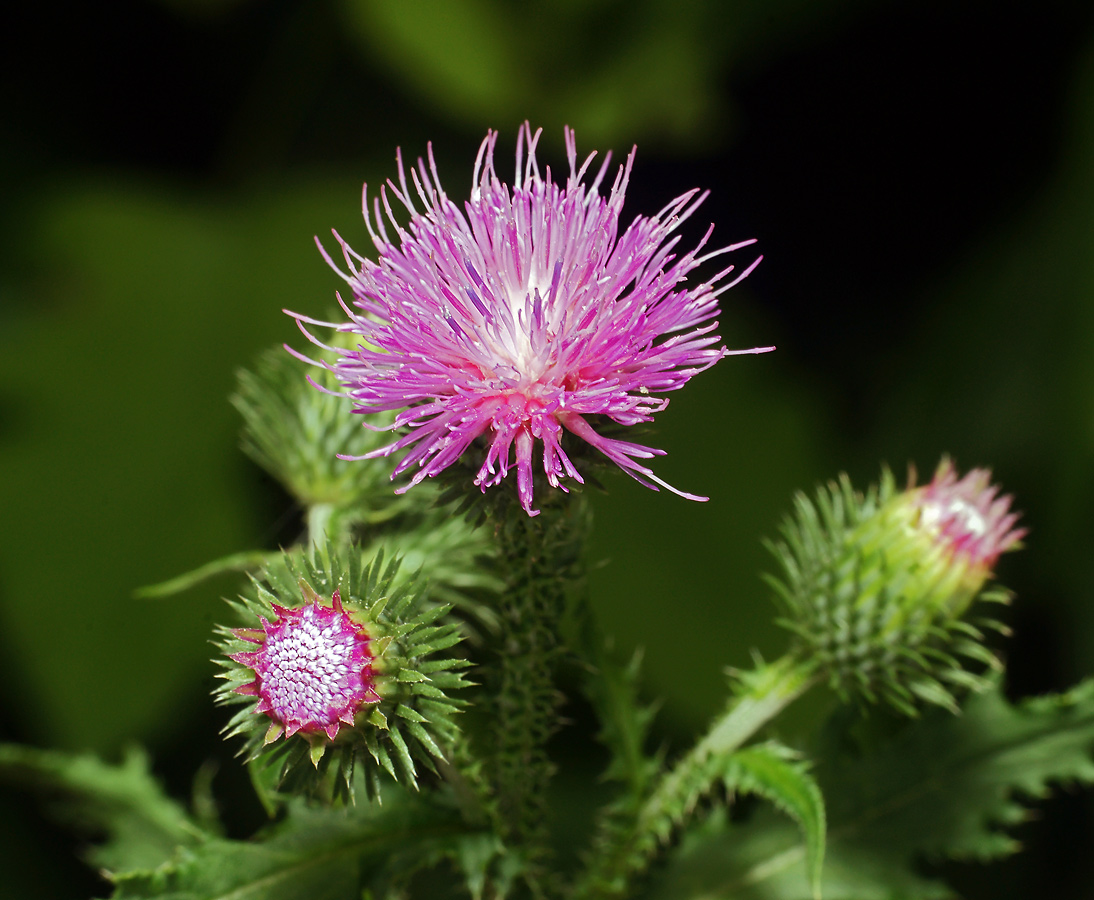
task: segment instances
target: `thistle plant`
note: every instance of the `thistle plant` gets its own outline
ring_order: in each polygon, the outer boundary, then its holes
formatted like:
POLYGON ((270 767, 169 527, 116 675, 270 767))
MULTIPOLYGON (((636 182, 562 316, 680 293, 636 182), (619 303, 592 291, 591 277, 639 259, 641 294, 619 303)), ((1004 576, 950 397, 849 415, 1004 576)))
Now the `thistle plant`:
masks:
POLYGON ((1006 628, 995 614, 1012 596, 994 582, 994 567, 1026 534, 1011 503, 981 467, 963 474, 945 457, 928 483, 899 486, 888 470, 864 491, 844 476, 797 498, 771 549, 774 610, 790 636, 783 657, 730 673, 725 708, 686 749, 673 755, 653 747, 653 705, 641 696, 641 656, 619 660, 592 613, 584 582, 584 542, 592 523, 586 492, 613 465, 649 488, 706 499, 668 486, 645 462, 662 452, 632 438, 693 377, 730 355, 773 349, 728 350, 716 333, 719 297, 755 267, 712 262, 752 241, 707 250, 709 228, 694 248, 680 253, 678 231, 707 195, 689 190, 654 215, 619 225, 635 152, 616 170, 578 157, 573 131, 565 131, 566 178, 559 184, 537 160, 540 133, 525 125, 518 133, 514 184, 505 185, 495 170, 496 133, 487 134, 475 164, 470 199, 459 206, 445 193, 431 152, 411 168, 397 155, 397 175, 364 210, 376 257, 358 255, 339 237, 349 294, 331 320, 291 313, 316 350, 275 351, 241 374, 233 400, 244 421, 243 447, 299 503, 305 528, 290 546, 229 556, 151 591, 174 593, 213 572, 242 568, 247 578, 215 633, 225 736, 271 821, 249 838, 225 839, 203 801, 190 813, 154 784, 139 753, 119 765, 14 747, 0 748, 0 766, 33 771, 82 799, 108 840, 97 856, 117 898, 391 898, 440 895, 482 898, 934 898, 948 894, 917 868, 922 855, 993 858, 1015 849, 1003 830, 1055 781, 1094 781, 1094 688, 1012 706, 1000 694, 1006 628), (562 727, 564 689, 591 699, 609 756, 596 821, 567 821, 559 803, 551 739, 562 727), (795 734, 781 714, 809 692, 832 711, 827 725, 795 734), (559 851, 557 822, 587 837, 577 860, 559 851), (136 820, 168 851, 153 860, 131 840, 136 820))

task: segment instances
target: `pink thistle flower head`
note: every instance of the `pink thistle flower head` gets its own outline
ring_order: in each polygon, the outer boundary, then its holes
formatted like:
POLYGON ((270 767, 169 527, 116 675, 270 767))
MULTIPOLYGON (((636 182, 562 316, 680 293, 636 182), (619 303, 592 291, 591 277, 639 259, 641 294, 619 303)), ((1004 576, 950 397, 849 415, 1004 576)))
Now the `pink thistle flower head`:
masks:
POLYGON ((267 737, 267 743, 282 735, 325 733, 333 741, 343 725, 353 726, 357 712, 365 705, 379 702, 381 698, 375 689, 368 635, 356 625, 342 606, 339 593, 335 590, 330 607, 323 606, 316 596, 299 609, 272 605, 277 618, 272 622, 262 619, 262 629, 234 629, 235 637, 259 645, 256 650, 233 654, 230 658, 254 671, 254 680, 235 689, 237 693, 259 697, 254 712, 266 714, 272 721, 267 737))
POLYGON ((924 532, 958 564, 967 568, 980 583, 989 575, 1001 554, 1018 547, 1026 529, 1015 527, 1019 515, 1010 510, 1012 499, 1009 495, 999 496, 999 486, 991 484, 991 470, 977 468, 960 477, 950 459, 942 459, 931 482, 913 491, 914 504, 918 514, 918 528, 924 532))
POLYGON ((338 298, 350 321, 323 323, 291 312, 311 341, 325 347, 306 327, 314 324, 356 334, 359 344, 329 365, 358 414, 399 411, 391 427, 403 432, 394 442, 357 459, 407 451, 392 474, 414 473, 401 492, 451 466, 482 437, 481 461, 474 482, 482 490, 499 483, 515 468, 520 505, 533 516, 533 473, 540 466, 550 486, 566 489, 564 479, 584 480, 562 444, 564 431, 577 436, 648 488, 664 487, 692 500, 706 499, 671 488, 643 462, 664 451, 600 434, 588 417, 602 416, 623 427, 650 421, 669 401, 660 395, 678 388, 728 354, 765 352, 773 347, 729 351, 716 333, 719 296, 751 272, 759 258, 738 273, 728 264, 705 280, 687 283, 694 268, 754 241, 706 250, 713 225, 694 248, 679 254, 677 231, 708 195, 689 190, 651 217, 639 216, 623 230, 619 221, 635 155, 633 149, 604 195, 600 191, 609 170, 610 152, 589 179, 595 153, 579 163, 573 130, 564 131, 569 173, 561 184, 540 167, 535 154, 541 133, 525 123, 518 134, 515 184, 505 185, 494 171, 496 132, 487 133, 476 160, 470 199, 459 206, 443 191, 431 149, 409 172, 397 152, 398 178, 382 187, 370 210, 366 187, 364 217, 378 256, 375 261, 357 254, 336 234, 349 272, 340 273, 352 289, 352 307, 338 298), (410 213, 405 228, 394 214, 392 198, 410 213))

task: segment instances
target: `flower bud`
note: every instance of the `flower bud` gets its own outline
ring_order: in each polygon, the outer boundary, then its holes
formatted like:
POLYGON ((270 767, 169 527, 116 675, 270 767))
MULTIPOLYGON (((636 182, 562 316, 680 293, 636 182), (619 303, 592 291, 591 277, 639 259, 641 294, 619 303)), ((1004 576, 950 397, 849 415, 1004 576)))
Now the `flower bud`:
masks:
POLYGON ((953 584, 951 613, 959 616, 991 576, 996 561, 1001 554, 1017 547, 1026 530, 1014 528, 1019 515, 1010 511, 1011 496, 998 496, 999 487, 991 484, 991 472, 985 469, 973 469, 960 479, 950 459, 944 458, 939 465, 931 482, 923 487, 910 489, 899 498, 911 507, 913 517, 912 528, 939 552, 938 565, 947 569, 938 576, 953 584))
POLYGON ((360 419, 337 397, 337 381, 323 368, 306 380, 298 363, 280 347, 262 354, 251 368, 239 370, 237 388, 230 399, 244 420, 241 448, 256 462, 280 482, 305 508, 330 504, 360 514, 379 513, 394 505, 389 487, 390 467, 382 464, 359 466, 338 458, 338 453, 362 455, 383 444, 383 435, 361 427, 360 419))
POLYGON ((330 545, 283 554, 252 579, 252 590, 235 605, 246 625, 219 629, 224 684, 215 693, 221 704, 246 704, 225 726, 227 736, 244 735, 243 754, 278 770, 278 787, 327 796, 352 798, 354 769, 363 770, 369 795, 377 792, 382 771, 416 786, 418 762, 432 768, 458 733, 453 719, 461 704, 445 692, 468 684, 459 670, 468 665, 461 658, 437 656, 461 640, 455 624, 437 624, 449 607, 425 604, 413 581, 397 577, 398 561, 385 565, 381 555, 367 565, 355 548, 334 550, 330 545))
POLYGON ((984 645, 983 627, 1004 628, 988 618, 974 625, 962 618, 974 600, 1007 602, 1006 591, 984 589, 1000 554, 1016 547, 1025 531, 1014 527, 1018 516, 1010 511, 1011 497, 1000 497, 988 471, 978 468, 959 478, 951 462, 944 458, 929 485, 896 491, 892 475, 884 471, 880 484, 863 495, 855 492, 846 476, 818 491, 814 500, 798 494, 795 515, 782 525, 782 541, 768 545, 785 570, 782 579, 769 579, 784 607, 781 623, 799 637, 799 651, 817 663, 840 696, 857 696, 869 701, 886 700, 906 714, 914 715, 919 701, 956 709, 955 689, 981 689, 987 682, 980 671, 1000 668, 997 658, 984 645))

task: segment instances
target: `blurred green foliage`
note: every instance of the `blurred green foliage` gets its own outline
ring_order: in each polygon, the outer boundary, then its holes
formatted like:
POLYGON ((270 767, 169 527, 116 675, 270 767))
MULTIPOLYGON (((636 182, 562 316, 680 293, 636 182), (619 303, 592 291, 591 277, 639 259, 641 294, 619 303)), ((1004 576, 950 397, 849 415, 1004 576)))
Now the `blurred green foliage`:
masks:
POLYGON ((50 267, 21 288, 33 291, 33 308, 3 329, 3 394, 13 413, 7 439, 0 443, 2 501, 12 533, 0 550, 6 659, 22 689, 10 697, 31 741, 70 747, 114 750, 136 736, 178 739, 179 713, 199 700, 210 627, 221 611, 221 584, 169 602, 136 601, 131 592, 228 551, 247 549, 260 538, 246 470, 234 451, 239 419, 226 401, 237 365, 294 330, 277 311, 323 289, 323 267, 316 266, 310 236, 337 213, 342 185, 279 185, 244 203, 182 196, 179 192, 96 179, 97 183, 67 183, 42 198, 27 228, 35 247, 49 248, 50 267))
MULTIPOLYGON (((23 45, 5 57, 2 87, 14 100, 0 125, 5 243, 0 252, 0 699, 4 736, 43 745, 114 752, 135 739, 165 750, 212 745, 191 730, 209 725, 210 632, 235 584, 226 578, 167 601, 134 600, 132 591, 233 551, 275 545, 292 510, 236 449, 239 419, 227 402, 237 369, 273 343, 302 341, 281 308, 322 316, 339 285, 310 242, 334 226, 362 251, 368 242, 357 214, 359 184, 391 176, 394 145, 415 157, 432 137, 450 196, 458 199, 469 184, 474 145, 488 127, 500 128, 505 148, 523 118, 546 126, 544 158, 561 165, 561 124, 576 126, 580 150, 640 147, 634 194, 653 211, 707 174, 726 178, 711 203, 734 205, 734 153, 782 110, 742 105, 742 85, 781 78, 797 58, 844 59, 922 19, 925 32, 952 33, 958 14, 946 4, 897 4, 884 12, 865 2, 577 0, 336 0, 301 9, 273 0, 132 2, 94 15, 74 8, 58 22, 32 11, 10 31, 23 45)), ((672 484, 713 498, 702 505, 643 490, 620 476, 596 502, 590 584, 600 616, 622 650, 645 645, 647 692, 666 699, 659 725, 667 736, 695 729, 724 699, 722 668, 781 648, 757 572, 768 565, 758 538, 772 532, 793 491, 844 469, 872 479, 880 461, 928 470, 945 450, 964 467, 989 464, 1027 512, 1029 550, 1004 564, 1004 580, 1019 591, 1011 674, 1017 692, 1063 687, 1094 668, 1094 572, 1087 562, 1094 483, 1094 50, 1085 4, 1057 0, 1038 9, 1070 42, 1031 45, 1011 66, 1032 73, 1066 51, 1060 84, 1038 101, 1061 111, 1054 128, 1027 135, 1020 118, 999 122, 998 153, 1018 141, 1045 148, 1002 214, 970 222, 939 264, 928 233, 864 293, 854 277, 856 252, 817 232, 829 255, 845 256, 846 303, 811 312, 827 346, 795 316, 832 271, 807 270, 776 234, 755 233, 770 256, 754 277, 725 297, 722 333, 729 347, 780 343, 774 356, 727 360, 689 385, 658 420, 656 442, 670 452, 657 471, 672 484), (777 266, 792 296, 769 296, 764 271, 777 266), (846 397, 865 393, 870 401, 847 416, 846 397), (935 263, 908 283, 920 255, 935 263)), ((1020 4, 979 2, 962 11, 970 70, 1001 22, 1019 31, 1020 4)), ((928 46, 901 79, 923 88, 923 109, 941 101, 928 46)), ((753 146, 748 158, 802 161, 831 136, 817 132, 793 148, 753 146)), ((925 122, 926 164, 942 168, 955 122, 925 122)), ((753 236, 765 196, 718 226, 721 241, 753 236)), ((826 221, 825 184, 782 209, 797 221, 826 221)), ((863 104, 847 142, 869 142, 878 107, 863 104)), ((881 165, 867 189, 885 195, 910 172, 881 165)), ((950 196, 925 197, 941 227, 965 207, 950 196)), ((45 865, 30 835, 4 832, 27 865, 45 865)), ((1066 868, 1075 897, 1087 872, 1066 868)), ((1091 827, 1073 805, 1067 827, 1091 827)), ((789 176, 770 163, 766 184, 789 176)))

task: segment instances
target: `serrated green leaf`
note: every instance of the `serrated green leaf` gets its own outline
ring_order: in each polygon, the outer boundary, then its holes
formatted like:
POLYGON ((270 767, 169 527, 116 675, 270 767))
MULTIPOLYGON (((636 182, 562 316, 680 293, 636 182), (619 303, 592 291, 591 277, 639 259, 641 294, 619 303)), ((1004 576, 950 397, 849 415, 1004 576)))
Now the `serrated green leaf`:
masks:
MULTIPOLYGON (((919 876, 915 865, 924 858, 990 859, 1014 852, 1018 848, 1002 827, 1024 818, 1024 798, 1045 796, 1053 783, 1094 783, 1094 682, 1086 682, 1070 692, 1010 705, 997 689, 970 699, 960 717, 937 711, 904 729, 874 752, 817 766, 817 777, 828 803, 829 829, 822 888, 825 900, 888 900, 897 896, 924 900, 953 896, 945 884, 919 876)), ((801 840, 783 822, 762 814, 754 821, 681 851, 655 889, 653 898, 732 898, 736 900, 803 900, 810 895, 801 840)))
POLYGON ((110 870, 156 866, 178 847, 198 844, 212 835, 195 823, 182 807, 168 796, 149 772, 147 756, 139 749, 130 747, 120 765, 111 765, 90 754, 77 755, 13 745, 0 745, 0 776, 25 786, 42 787, 55 795, 59 790, 65 798, 58 806, 59 816, 92 833, 106 833, 107 840, 91 849, 87 855, 92 864, 110 870))
POLYGON ((759 795, 767 799, 797 822, 802 830, 805 843, 806 863, 809 884, 814 898, 821 897, 822 872, 825 852, 826 821, 824 800, 816 781, 791 750, 774 743, 741 749, 731 757, 724 779, 727 789, 759 795))

